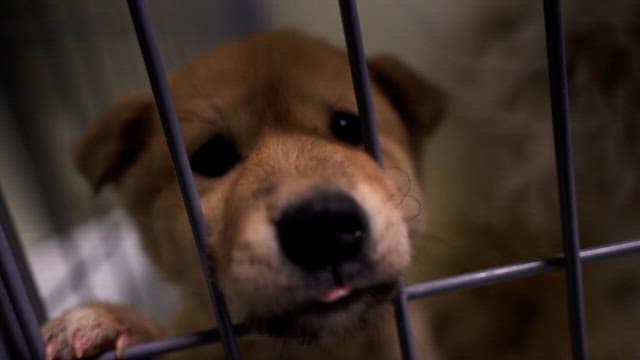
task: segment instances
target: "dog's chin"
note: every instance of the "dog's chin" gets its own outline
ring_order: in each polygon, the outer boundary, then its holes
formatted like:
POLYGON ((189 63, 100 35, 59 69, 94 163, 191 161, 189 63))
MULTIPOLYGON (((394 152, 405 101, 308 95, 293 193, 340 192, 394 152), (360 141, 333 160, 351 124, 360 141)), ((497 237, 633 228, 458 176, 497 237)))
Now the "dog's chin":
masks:
POLYGON ((382 310, 382 305, 393 297, 398 290, 397 281, 382 283, 359 289, 355 289, 345 296, 331 302, 314 300, 294 305, 274 315, 254 321, 255 327, 273 337, 292 339, 307 343, 327 341, 354 333, 366 327, 370 322, 375 321, 382 310))

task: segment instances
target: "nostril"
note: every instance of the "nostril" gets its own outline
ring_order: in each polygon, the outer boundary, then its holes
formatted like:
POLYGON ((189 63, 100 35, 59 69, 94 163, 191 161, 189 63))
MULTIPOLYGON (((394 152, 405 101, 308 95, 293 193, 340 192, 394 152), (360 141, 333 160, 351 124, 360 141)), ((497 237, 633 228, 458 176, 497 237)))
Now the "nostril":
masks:
POLYGON ((368 226, 364 212, 352 197, 342 192, 325 192, 313 196, 287 207, 276 222, 276 226, 282 251, 289 260, 308 271, 316 271, 331 267, 358 257, 368 236, 368 226))

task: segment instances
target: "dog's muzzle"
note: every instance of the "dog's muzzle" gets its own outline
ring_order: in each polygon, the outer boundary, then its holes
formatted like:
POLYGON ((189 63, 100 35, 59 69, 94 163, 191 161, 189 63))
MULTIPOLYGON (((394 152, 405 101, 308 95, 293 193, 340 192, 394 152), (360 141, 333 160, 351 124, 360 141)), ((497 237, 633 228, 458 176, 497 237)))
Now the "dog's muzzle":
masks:
POLYGON ((334 269, 346 261, 357 259, 361 254, 365 243, 369 235, 368 225, 364 211, 351 196, 342 192, 332 191, 314 194, 285 208, 280 217, 276 222, 276 227, 282 251, 289 260, 300 267, 310 272, 315 272, 327 269, 334 269))

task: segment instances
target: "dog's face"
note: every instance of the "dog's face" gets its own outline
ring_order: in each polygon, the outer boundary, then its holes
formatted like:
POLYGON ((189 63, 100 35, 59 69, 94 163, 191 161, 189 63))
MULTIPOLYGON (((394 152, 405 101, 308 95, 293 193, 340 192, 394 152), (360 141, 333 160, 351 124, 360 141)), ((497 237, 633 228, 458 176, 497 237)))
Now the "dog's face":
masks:
MULTIPOLYGON (((172 79, 171 89, 209 231, 207 244, 215 277, 226 297, 234 320, 252 322, 272 334, 313 338, 337 334, 360 325, 385 300, 389 299, 401 274, 410 262, 409 219, 416 217, 418 192, 411 159, 408 123, 412 123, 414 134, 428 130, 440 115, 441 96, 398 63, 386 58, 372 63, 373 96, 386 170, 382 170, 364 151, 346 54, 320 41, 292 32, 273 32, 232 43, 196 59, 172 79)), ((155 107, 149 95, 130 97, 114 104, 86 135, 76 151, 79 168, 96 188, 111 182, 122 202, 139 225, 145 248, 161 272, 190 294, 202 292, 201 277, 185 213, 155 107)))

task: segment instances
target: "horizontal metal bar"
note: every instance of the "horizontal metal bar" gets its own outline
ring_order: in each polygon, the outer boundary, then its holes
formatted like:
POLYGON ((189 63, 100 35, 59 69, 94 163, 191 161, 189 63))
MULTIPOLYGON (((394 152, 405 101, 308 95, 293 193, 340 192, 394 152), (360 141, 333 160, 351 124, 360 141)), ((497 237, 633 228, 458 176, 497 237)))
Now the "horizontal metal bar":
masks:
MULTIPOLYGON (((99 356, 96 360, 113 360, 117 359, 126 360, 141 359, 177 351, 188 348, 196 347, 210 343, 219 342, 221 339, 221 332, 217 329, 212 329, 164 339, 132 346, 124 350, 121 357, 117 358, 114 351, 107 352, 99 356)), ((249 328, 242 325, 232 327, 236 337, 246 336, 249 332, 249 328)))
POLYGON ((207 228, 196 188, 174 106, 172 101, 168 83, 164 71, 163 63, 156 42, 145 0, 128 0, 129 9, 145 64, 162 124, 163 129, 188 217, 204 278, 212 305, 215 318, 219 327, 225 353, 228 359, 240 359, 240 354, 233 333, 231 321, 222 292, 217 288, 211 268, 209 267, 210 255, 205 244, 208 237, 207 228))
MULTIPOLYGON (((563 266, 564 260, 560 254, 543 260, 526 262, 498 267, 411 285, 403 288, 403 295, 409 300, 451 292, 456 290, 469 289, 561 270, 563 266)), ((138 359, 175 351, 208 343, 220 341, 220 334, 217 328, 186 335, 164 339, 143 344, 133 346, 124 351, 122 359, 138 359)), ((625 241, 586 249, 580 252, 580 260, 585 263, 589 263, 601 260, 640 253, 640 239, 625 241)), ((250 333, 250 329, 243 325, 234 325, 234 334, 239 337, 244 336, 250 333)), ((98 360, 110 360, 115 359, 114 351, 99 356, 98 360)))
MULTIPOLYGON (((563 269, 565 259, 561 254, 546 259, 502 266, 468 273, 412 285, 405 288, 406 295, 409 300, 453 291, 461 289, 469 289, 546 273, 563 269)), ((608 258, 631 254, 640 252, 640 239, 626 241, 582 250, 579 257, 581 261, 587 263, 608 258)))

